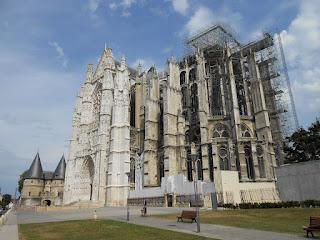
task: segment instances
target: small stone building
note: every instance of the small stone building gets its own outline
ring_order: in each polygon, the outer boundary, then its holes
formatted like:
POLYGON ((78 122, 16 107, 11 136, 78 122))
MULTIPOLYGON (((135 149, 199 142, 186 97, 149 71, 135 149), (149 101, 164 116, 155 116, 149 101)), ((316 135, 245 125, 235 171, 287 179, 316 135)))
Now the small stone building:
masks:
POLYGON ((29 169, 26 174, 22 191, 21 196, 21 206, 37 206, 42 205, 46 206, 57 205, 62 205, 64 187, 64 183, 66 163, 63 155, 54 172, 47 171, 43 171, 39 153, 37 153, 29 169))

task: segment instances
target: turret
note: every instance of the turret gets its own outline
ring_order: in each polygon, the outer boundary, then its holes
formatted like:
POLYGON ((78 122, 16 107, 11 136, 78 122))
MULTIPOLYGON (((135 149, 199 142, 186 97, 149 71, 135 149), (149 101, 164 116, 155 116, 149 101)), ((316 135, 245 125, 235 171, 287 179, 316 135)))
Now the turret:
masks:
POLYGON ((64 155, 63 155, 60 160, 54 172, 53 176, 53 180, 64 180, 65 176, 66 163, 65 160, 64 155))
POLYGON ((26 179, 43 179, 43 171, 41 162, 40 158, 39 153, 37 153, 29 169, 25 178, 26 179))

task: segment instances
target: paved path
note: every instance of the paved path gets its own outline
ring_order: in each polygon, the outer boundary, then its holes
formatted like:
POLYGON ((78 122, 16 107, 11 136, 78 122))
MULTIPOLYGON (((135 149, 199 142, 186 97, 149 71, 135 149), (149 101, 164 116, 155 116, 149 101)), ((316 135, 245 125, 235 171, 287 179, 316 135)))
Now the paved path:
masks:
POLYGON ((226 226, 207 224, 201 224, 201 232, 196 234, 196 223, 187 223, 175 222, 167 220, 157 219, 149 217, 134 217, 130 222, 135 224, 153 227, 175 231, 182 232, 190 234, 199 235, 206 237, 224 240, 251 240, 255 239, 264 240, 300 240, 306 238, 292 235, 264 231, 244 229, 240 228, 226 226))
MULTIPOLYGON (((233 227, 208 224, 201 224, 201 233, 196 233, 196 223, 178 223, 172 220, 158 219, 150 217, 140 217, 140 208, 130 208, 130 223, 181 232, 224 240, 252 240, 256 239, 263 240, 301 240, 306 238, 293 235, 270 232, 264 231, 245 229, 233 227)), ((93 209, 87 209, 85 210, 73 210, 61 212, 49 212, 45 213, 25 212, 17 212, 17 224, 60 221, 84 219, 88 219, 93 218, 93 209)), ((126 208, 107 207, 97 209, 98 217, 102 219, 111 219, 126 222, 126 208)), ((182 209, 180 208, 148 208, 148 214, 153 214, 180 213, 182 209)), ((14 219, 9 219, 7 224, 14 223, 14 219)), ((12 239, 10 238, 0 238, 0 240, 5 239, 12 239)), ((17 229, 13 227, 12 232, 17 229)), ((18 238, 11 238, 15 240, 18 238)))
POLYGON ((6 222, 3 226, 0 226, 0 240, 17 240, 19 239, 18 234, 17 217, 15 212, 10 212, 8 218, 6 222))

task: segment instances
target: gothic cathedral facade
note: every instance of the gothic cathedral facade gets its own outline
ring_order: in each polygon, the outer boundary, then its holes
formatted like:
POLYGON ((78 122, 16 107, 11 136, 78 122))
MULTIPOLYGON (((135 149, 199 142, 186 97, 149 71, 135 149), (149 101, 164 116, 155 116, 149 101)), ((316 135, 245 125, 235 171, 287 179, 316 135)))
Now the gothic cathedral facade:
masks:
MULTIPOLYGON (((155 67, 151 67, 147 72, 143 72, 140 66, 136 69, 128 67, 124 58, 119 61, 114 59, 111 49, 104 49, 95 71, 90 63, 86 71, 85 82, 78 93, 73 118, 73 127, 64 187, 64 204, 70 204, 81 201, 90 201, 106 205, 126 205, 129 181, 134 188, 136 162, 143 154, 143 188, 159 187, 165 177, 183 174, 190 182, 197 176, 200 181, 215 182, 216 192, 223 191, 222 172, 235 173, 239 183, 244 183, 247 189, 250 183, 255 189, 272 188, 275 181, 274 168, 281 159, 279 129, 279 119, 274 116, 272 107, 275 103, 275 96, 270 90, 272 75, 272 59, 266 60, 259 58, 259 53, 274 45, 271 35, 265 35, 263 39, 244 46, 231 47, 229 44, 216 42, 202 47, 197 43, 195 51, 179 61, 173 58, 168 60, 165 71, 158 73, 155 67), (196 176, 190 160, 191 142, 196 144, 199 159, 196 176)), ((222 31, 221 27, 213 30, 222 31)))

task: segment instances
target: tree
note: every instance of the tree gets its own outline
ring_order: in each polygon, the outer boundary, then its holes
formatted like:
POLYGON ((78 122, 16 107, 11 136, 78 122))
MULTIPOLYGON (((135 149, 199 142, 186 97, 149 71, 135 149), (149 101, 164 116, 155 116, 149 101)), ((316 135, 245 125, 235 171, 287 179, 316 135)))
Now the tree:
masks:
POLYGON ((20 176, 18 183, 18 189, 19 193, 21 193, 23 188, 23 184, 25 179, 25 177, 28 171, 24 171, 20 176))
POLYGON ((300 128, 289 137, 286 138, 287 142, 284 147, 284 151, 286 155, 285 163, 303 162, 307 161, 316 160, 320 160, 320 121, 316 120, 307 130, 300 128))
POLYGON ((9 194, 4 194, 3 197, 1 204, 1 207, 4 209, 11 201, 12 196, 9 194))

